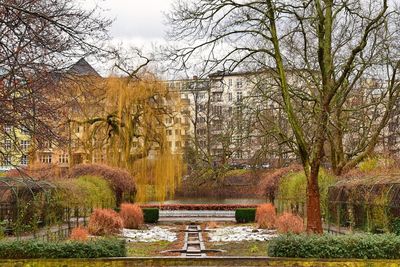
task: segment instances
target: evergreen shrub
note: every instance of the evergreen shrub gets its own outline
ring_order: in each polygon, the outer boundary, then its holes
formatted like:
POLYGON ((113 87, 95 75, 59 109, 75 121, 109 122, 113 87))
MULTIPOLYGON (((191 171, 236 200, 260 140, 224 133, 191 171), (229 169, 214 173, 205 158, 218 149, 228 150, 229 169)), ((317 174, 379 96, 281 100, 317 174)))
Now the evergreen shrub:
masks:
POLYGON ((237 223, 245 223, 254 222, 255 220, 256 212, 256 208, 240 208, 235 210, 235 218, 237 223))
POLYGON ((337 235, 328 234, 320 235, 296 235, 290 234, 288 235, 281 235, 271 240, 268 246, 268 255, 272 257, 310 258, 344 258, 349 259, 353 258, 358 259, 400 259, 400 237, 393 234, 367 234, 337 235))
POLYGON ((144 222, 147 223, 157 223, 159 219, 159 209, 157 208, 142 208, 144 218, 144 222))
POLYGON ((60 242, 48 242, 35 240, 21 241, 0 241, 0 259, 21 259, 44 258, 90 258, 113 257, 126 257, 126 252, 125 241, 123 240, 112 238, 113 239, 106 238, 108 239, 98 239, 85 242, 72 241, 60 242))

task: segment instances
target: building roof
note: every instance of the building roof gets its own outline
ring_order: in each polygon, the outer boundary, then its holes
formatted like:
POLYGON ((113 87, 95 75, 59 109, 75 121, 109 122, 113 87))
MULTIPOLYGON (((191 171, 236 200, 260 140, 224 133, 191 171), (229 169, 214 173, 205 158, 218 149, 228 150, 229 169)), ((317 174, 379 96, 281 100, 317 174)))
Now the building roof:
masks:
POLYGON ((73 75, 92 76, 96 76, 100 77, 99 73, 83 58, 82 57, 79 61, 74 64, 68 69, 68 73, 75 74, 73 75))

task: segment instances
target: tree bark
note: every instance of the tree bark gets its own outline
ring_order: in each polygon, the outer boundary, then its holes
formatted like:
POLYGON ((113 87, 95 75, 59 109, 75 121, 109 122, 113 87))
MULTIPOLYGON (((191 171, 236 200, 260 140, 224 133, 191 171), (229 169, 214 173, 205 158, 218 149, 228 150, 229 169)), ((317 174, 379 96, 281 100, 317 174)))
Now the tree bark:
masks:
POLYGON ((319 168, 313 168, 311 171, 307 180, 307 208, 306 206, 307 213, 307 233, 317 233, 322 234, 323 232, 321 217, 320 198, 319 188, 318 183, 318 174, 319 168))

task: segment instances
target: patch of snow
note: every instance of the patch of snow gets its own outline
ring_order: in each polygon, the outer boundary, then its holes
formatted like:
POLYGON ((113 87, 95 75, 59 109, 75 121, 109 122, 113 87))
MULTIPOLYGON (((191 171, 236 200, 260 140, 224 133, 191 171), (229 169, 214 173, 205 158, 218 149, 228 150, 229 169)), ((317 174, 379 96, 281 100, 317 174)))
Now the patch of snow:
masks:
POLYGON ((227 227, 223 227, 211 230, 208 234, 210 242, 229 242, 252 241, 266 241, 271 239, 277 236, 276 234, 276 230, 256 229, 252 227, 248 226, 229 226, 227 227))
POLYGON ((173 242, 177 240, 177 235, 175 232, 171 231, 173 228, 164 228, 156 226, 154 226, 147 229, 145 230, 127 229, 124 228, 122 231, 122 237, 126 238, 127 242, 151 242, 164 241, 173 242))

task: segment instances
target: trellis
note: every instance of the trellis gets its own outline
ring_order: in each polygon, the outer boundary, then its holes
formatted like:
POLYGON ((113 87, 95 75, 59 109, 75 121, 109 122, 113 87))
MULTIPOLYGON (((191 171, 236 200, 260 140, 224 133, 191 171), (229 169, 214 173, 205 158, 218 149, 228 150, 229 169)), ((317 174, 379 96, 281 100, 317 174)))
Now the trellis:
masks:
POLYGON ((394 221, 400 217, 400 174, 386 176, 377 176, 353 179, 345 180, 339 182, 329 188, 328 194, 329 218, 328 223, 336 225, 338 227, 345 227, 351 230, 356 229, 375 232, 385 232, 390 231, 394 221))
POLYGON ((44 223, 46 219, 48 211, 48 207, 52 202, 51 196, 56 189, 54 185, 47 181, 37 180, 27 177, 9 178, 11 177, 0 177, 0 222, 8 229, 18 228, 17 224, 38 223, 44 223))

